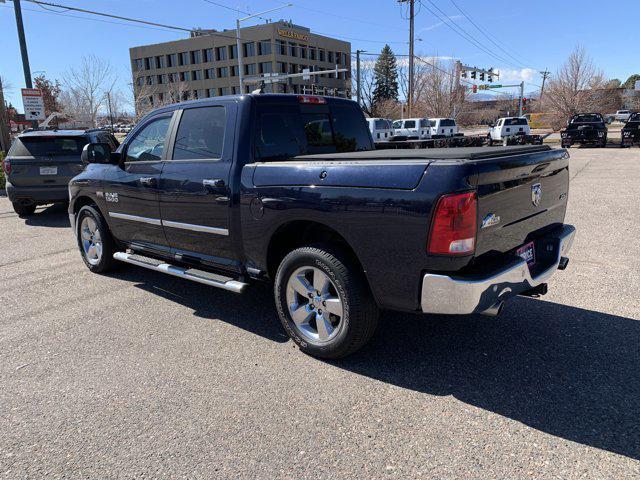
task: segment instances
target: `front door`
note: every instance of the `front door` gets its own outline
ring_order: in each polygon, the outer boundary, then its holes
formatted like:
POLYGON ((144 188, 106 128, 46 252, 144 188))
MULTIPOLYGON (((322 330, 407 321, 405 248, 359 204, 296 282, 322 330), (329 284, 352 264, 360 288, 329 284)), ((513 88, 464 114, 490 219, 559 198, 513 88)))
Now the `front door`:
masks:
POLYGON ((159 194, 160 212, 167 240, 177 258, 195 260, 232 270, 237 268, 229 227, 229 219, 231 199, 230 173, 233 156, 233 135, 236 111, 235 104, 224 103, 219 105, 195 106, 178 112, 175 121, 177 125, 175 137, 171 143, 161 178, 159 194))
POLYGON ((123 158, 120 166, 113 166, 104 176, 104 197, 106 202, 111 230, 118 240, 150 250, 166 251, 168 248, 162 225, 158 201, 158 188, 168 140, 168 134, 173 112, 153 116, 146 121, 122 147, 121 152, 123 158))

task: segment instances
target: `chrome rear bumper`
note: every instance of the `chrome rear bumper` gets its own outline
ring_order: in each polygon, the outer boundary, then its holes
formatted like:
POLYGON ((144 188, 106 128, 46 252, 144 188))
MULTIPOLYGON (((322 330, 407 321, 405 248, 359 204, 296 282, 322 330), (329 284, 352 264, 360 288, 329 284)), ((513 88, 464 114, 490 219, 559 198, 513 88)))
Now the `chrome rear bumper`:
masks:
POLYGON ((526 291, 547 281, 555 272, 572 245, 576 230, 572 225, 564 225, 561 231, 548 239, 554 249, 555 261, 546 269, 534 277, 531 276, 527 263, 523 259, 518 259, 504 268, 485 277, 454 277, 445 275, 426 273, 423 278, 421 294, 421 308, 424 313, 447 314, 463 314, 480 313, 488 309, 497 303, 526 291))

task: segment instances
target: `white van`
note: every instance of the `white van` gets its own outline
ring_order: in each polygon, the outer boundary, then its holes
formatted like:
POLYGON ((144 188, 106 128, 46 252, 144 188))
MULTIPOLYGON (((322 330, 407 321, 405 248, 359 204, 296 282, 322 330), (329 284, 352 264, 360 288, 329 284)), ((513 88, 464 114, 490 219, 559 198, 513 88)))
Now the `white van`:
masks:
POLYGON ((411 118, 398 120, 393 122, 394 135, 399 136, 405 136, 409 139, 418 139, 422 140, 430 138, 429 120, 425 118, 411 118))
POLYGON ((530 135, 530 128, 526 117, 504 117, 499 119, 494 126, 489 129, 489 138, 491 142, 496 141, 500 142, 509 137, 516 135, 530 135))
POLYGON ((430 131, 431 137, 435 138, 440 137, 450 137, 455 136, 458 132, 458 127, 454 119, 448 118, 437 118, 433 119, 430 119, 430 131))
POLYGON ((388 119, 380 118, 368 118, 367 121, 373 139, 375 143, 384 142, 388 142, 393 135, 392 121, 388 119))

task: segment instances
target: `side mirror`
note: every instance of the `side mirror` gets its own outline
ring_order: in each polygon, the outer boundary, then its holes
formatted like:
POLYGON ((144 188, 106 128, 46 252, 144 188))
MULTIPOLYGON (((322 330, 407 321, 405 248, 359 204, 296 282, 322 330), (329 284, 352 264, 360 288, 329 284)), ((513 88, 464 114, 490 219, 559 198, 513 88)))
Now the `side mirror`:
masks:
POLYGON ((81 156, 81 159, 84 164, 118 164, 120 159, 119 154, 111 151, 111 147, 105 143, 90 143, 84 146, 81 156))

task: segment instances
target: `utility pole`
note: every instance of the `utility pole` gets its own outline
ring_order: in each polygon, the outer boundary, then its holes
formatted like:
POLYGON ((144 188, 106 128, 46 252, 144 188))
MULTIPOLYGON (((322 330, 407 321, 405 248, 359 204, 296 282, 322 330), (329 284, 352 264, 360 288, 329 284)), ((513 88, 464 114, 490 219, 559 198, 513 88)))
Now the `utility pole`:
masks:
POLYGON ((361 71, 360 58, 360 54, 364 52, 363 50, 356 50, 356 87, 357 91, 356 94, 357 98, 357 102, 361 107, 361 71))
MULTIPOLYGON (((20 0, 13 0, 16 23, 18 34, 21 53, 26 88, 33 88, 27 48, 23 23, 20 0)), ((32 127, 37 130, 38 124, 35 119, 32 123, 32 127)))
POLYGON ((3 87, 1 77, 0 79, 0 151, 8 152, 10 145, 10 132, 9 121, 5 105, 3 93, 3 87))
POLYGON ((550 72, 546 70, 542 72, 540 72, 540 73, 542 77, 542 82, 539 100, 540 104, 541 103, 543 95, 546 79, 549 77, 550 73, 550 72))
POLYGON ((415 0, 398 0, 399 3, 409 3, 409 63, 408 70, 409 68, 408 77, 409 75, 408 83, 407 104, 408 118, 412 118, 414 85, 414 19, 415 15, 414 12, 415 0))
POLYGON ((518 109, 518 116, 522 117, 523 112, 523 108, 524 88, 524 82, 523 80, 520 84, 520 91, 518 109))
POLYGON ((113 133, 113 115, 111 102, 110 93, 111 92, 107 92, 107 96, 108 104, 110 119, 111 132, 113 133))

